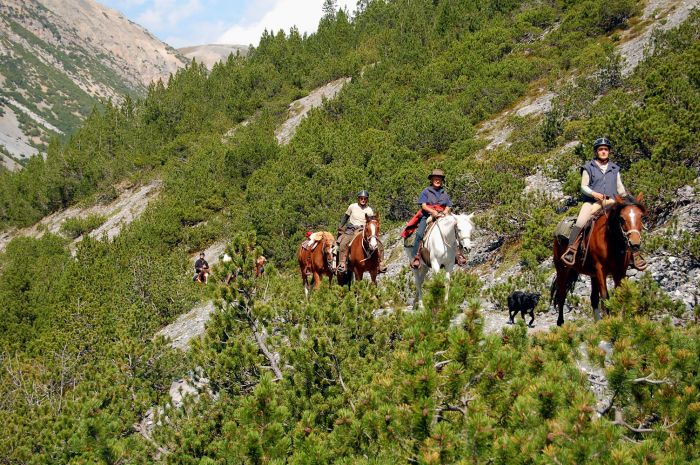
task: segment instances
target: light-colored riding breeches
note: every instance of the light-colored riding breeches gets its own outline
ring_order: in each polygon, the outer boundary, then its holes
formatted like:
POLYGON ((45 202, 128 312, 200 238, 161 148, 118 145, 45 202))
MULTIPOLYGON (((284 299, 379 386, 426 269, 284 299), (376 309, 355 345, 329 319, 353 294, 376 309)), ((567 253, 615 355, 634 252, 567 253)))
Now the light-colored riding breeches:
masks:
MULTIPOLYGON (((585 225, 594 214, 602 208, 600 202, 585 202, 582 206, 577 218, 576 225, 581 228, 585 225)), ((602 202, 606 206, 611 205, 615 203, 615 199, 607 199, 602 202)))

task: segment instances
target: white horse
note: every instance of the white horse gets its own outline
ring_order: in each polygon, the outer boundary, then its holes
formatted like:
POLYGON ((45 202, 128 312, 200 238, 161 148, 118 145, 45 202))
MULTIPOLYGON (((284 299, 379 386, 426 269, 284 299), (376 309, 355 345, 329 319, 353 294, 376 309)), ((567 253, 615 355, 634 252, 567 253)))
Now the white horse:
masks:
MULTIPOLYGON (((457 248, 461 248, 463 255, 467 255, 472 246, 471 236, 474 226, 472 221, 473 213, 468 215, 464 214, 457 215, 453 214, 439 218, 437 222, 424 239, 424 244, 430 252, 430 261, 429 268, 422 260, 420 267, 414 271, 416 293, 414 308, 422 307, 422 285, 430 268, 435 274, 444 266, 447 279, 445 301, 449 294, 449 280, 454 267, 457 248)), ((410 263, 413 258, 410 248, 406 248, 410 263)))

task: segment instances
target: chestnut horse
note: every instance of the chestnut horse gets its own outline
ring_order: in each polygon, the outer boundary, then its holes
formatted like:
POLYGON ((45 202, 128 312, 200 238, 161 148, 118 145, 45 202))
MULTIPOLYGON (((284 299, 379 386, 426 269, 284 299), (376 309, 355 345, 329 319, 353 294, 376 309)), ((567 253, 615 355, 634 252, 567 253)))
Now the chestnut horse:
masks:
POLYGON ((591 303, 596 321, 601 318, 599 307, 600 299, 606 300, 609 296, 606 279, 611 274, 616 288, 626 275, 626 271, 632 259, 632 249, 638 248, 641 244, 642 217, 646 214, 646 208, 641 204, 642 196, 641 192, 636 198, 629 196, 624 199, 616 195, 614 204, 605 208, 600 216, 595 219, 589 233, 584 231, 583 244, 588 243, 588 252, 579 252, 574 267, 565 266, 560 257, 568 247, 566 243, 562 244, 555 238, 553 246, 553 257, 556 270, 556 277, 551 289, 552 300, 558 309, 557 325, 561 326, 564 322, 563 309, 568 292, 572 289, 580 273, 591 277, 591 303))
MULTIPOLYGON (((379 243, 380 225, 378 215, 370 216, 366 216, 366 223, 361 234, 357 234, 353 239, 349 246, 348 262, 348 274, 353 273, 355 280, 361 281, 365 272, 369 272, 372 283, 376 285, 376 279, 379 267, 379 243)), ((348 286, 352 279, 347 279, 348 286)))
POLYGON ((319 289, 323 275, 328 276, 330 285, 335 271, 333 266, 335 241, 333 235, 329 232, 323 231, 321 239, 313 250, 308 250, 301 246, 299 247, 297 255, 306 297, 308 297, 310 286, 306 272, 306 263, 310 254, 311 262, 312 282, 315 289, 319 289))

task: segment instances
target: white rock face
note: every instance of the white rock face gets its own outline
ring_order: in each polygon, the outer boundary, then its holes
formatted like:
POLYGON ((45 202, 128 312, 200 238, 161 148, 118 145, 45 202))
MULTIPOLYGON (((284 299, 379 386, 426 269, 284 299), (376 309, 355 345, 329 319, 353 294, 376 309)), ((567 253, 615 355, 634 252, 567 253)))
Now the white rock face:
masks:
POLYGON ((323 99, 331 99, 351 80, 350 76, 336 80, 314 90, 307 96, 297 100, 291 103, 288 110, 289 114, 288 118, 274 133, 279 144, 284 145, 289 143, 301 122, 311 109, 318 107, 323 103, 323 99))

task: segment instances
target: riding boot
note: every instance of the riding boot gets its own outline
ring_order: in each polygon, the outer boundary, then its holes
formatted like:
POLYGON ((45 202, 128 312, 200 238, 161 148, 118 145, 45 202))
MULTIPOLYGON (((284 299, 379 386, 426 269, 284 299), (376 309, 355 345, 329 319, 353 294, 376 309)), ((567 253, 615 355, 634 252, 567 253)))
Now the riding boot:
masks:
POLYGON ((459 266, 464 266, 467 264, 467 260, 464 256, 461 251, 458 251, 455 256, 455 264, 459 266))
POLYGON ((339 255, 338 261, 337 274, 344 274, 346 271, 346 266, 348 251, 347 247, 346 249, 340 252, 339 255))
POLYGON ((378 272, 381 273, 386 273, 387 271, 388 270, 383 258, 380 258, 378 266, 378 272))
POLYGON ((411 268, 415 269, 419 269, 421 265, 421 260, 422 260, 421 256, 421 252, 423 247, 422 244, 418 247, 418 250, 416 254, 411 263, 411 268))
POLYGON ((561 259, 564 264, 568 266, 573 266, 575 263, 577 250, 581 239, 581 235, 580 233, 582 229, 581 227, 574 225, 572 228, 569 239, 569 244, 567 250, 562 254, 561 259))
POLYGON ((643 257, 638 249, 634 250, 633 251, 633 267, 640 271, 644 271, 648 266, 648 264, 643 257))

